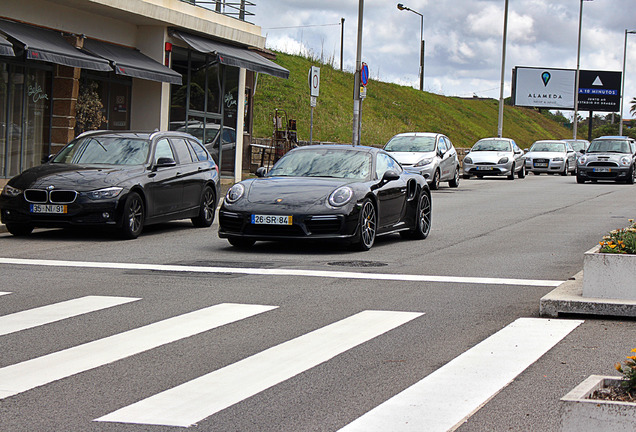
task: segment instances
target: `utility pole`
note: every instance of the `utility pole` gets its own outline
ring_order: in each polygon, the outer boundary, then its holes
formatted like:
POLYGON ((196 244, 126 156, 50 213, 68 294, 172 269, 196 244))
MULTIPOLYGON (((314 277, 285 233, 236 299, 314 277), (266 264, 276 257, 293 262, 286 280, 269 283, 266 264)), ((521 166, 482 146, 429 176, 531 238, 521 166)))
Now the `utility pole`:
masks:
POLYGON ((506 49, 507 28, 508 14, 508 10, 509 0, 505 0, 505 5, 504 17, 503 38, 502 58, 501 65, 501 77, 500 88, 498 122, 498 136, 500 139, 503 135, 503 126, 504 104, 504 96, 503 98, 504 90, 505 67, 506 49))
POLYGON ((360 94, 360 89, 361 83, 360 76, 360 72, 362 65, 361 57, 362 45, 363 10, 364 0, 359 0, 357 40, 357 47, 356 62, 354 78, 354 96, 353 119, 353 138, 352 143, 354 146, 360 144, 360 107, 361 103, 360 94))

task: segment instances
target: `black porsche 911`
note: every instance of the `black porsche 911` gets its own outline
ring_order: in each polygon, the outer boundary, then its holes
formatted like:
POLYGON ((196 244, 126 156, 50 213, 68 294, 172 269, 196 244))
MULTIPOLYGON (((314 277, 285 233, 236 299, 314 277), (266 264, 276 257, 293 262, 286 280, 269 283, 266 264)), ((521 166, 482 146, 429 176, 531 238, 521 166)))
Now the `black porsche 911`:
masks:
POLYGON ((313 239, 339 240, 353 245, 360 250, 368 250, 373 246, 376 236, 398 232, 405 238, 424 239, 429 235, 431 224, 431 194, 426 181, 421 175, 405 172, 397 161, 382 149, 360 146, 336 145, 313 145, 295 148, 281 158, 267 174, 262 167, 257 172, 258 177, 237 183, 228 190, 219 213, 219 236, 237 247, 250 247, 258 240, 313 239))
POLYGON ((101 131, 81 134, 46 163, 26 170, 9 181, 0 194, 0 215, 9 232, 16 236, 29 234, 36 227, 106 226, 118 229, 122 237, 130 239, 138 237, 145 225, 170 220, 190 218, 196 227, 210 227, 214 219, 219 188, 218 168, 210 155, 196 138, 188 134, 177 132, 116 132, 101 131))

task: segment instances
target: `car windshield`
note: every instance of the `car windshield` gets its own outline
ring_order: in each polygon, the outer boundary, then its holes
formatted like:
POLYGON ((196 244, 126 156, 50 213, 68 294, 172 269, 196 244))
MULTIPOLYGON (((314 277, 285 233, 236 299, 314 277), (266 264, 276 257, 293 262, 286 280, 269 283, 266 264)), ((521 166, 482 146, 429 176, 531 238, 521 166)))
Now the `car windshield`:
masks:
POLYGON ((578 152, 581 150, 585 150, 586 146, 584 141, 568 141, 571 145, 574 151, 578 152))
POLYGON ((367 152, 355 150, 335 149, 327 149, 315 148, 317 149, 293 151, 287 154, 277 162, 268 174, 269 177, 281 176, 304 177, 326 177, 339 178, 366 179, 370 176, 371 170, 371 155, 367 152))
POLYGON ((483 141, 479 141, 472 147, 471 152, 480 151, 511 151, 510 141, 500 140, 485 140, 483 141))
POLYGON ((435 137, 427 136, 420 136, 407 135, 403 136, 394 136, 383 149, 389 152, 430 152, 435 151, 435 137))
POLYGON ((604 139, 602 140, 593 140, 587 150, 587 153, 597 153, 601 152, 608 153, 622 153, 627 154, 631 153, 629 143, 625 140, 616 140, 604 139))
POLYGON ((565 152, 565 143, 541 142, 535 142, 530 149, 531 152, 565 152))
POLYGON ((149 152, 149 142, 144 139, 108 136, 90 136, 75 140, 68 144, 52 161, 52 163, 86 164, 113 165, 138 165, 143 164, 147 161, 149 152))

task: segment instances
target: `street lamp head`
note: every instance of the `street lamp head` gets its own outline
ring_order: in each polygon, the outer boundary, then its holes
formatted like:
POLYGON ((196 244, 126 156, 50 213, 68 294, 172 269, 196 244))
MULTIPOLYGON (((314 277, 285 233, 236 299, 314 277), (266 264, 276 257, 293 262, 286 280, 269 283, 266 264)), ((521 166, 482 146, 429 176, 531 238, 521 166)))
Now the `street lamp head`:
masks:
POLYGON ((401 10, 409 10, 409 8, 404 6, 402 3, 398 3, 397 6, 398 9, 401 10))
POLYGON ((626 30, 626 33, 629 34, 636 34, 636 30, 626 30))

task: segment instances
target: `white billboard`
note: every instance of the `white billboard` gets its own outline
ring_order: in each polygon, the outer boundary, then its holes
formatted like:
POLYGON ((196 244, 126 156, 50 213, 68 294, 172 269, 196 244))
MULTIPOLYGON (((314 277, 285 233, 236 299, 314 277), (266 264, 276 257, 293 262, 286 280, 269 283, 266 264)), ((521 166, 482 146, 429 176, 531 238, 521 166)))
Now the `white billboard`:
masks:
POLYGON ((513 84, 513 97, 514 105, 519 106, 555 109, 561 109, 574 110, 576 70, 520 67, 516 67, 514 75, 515 77, 513 84))

